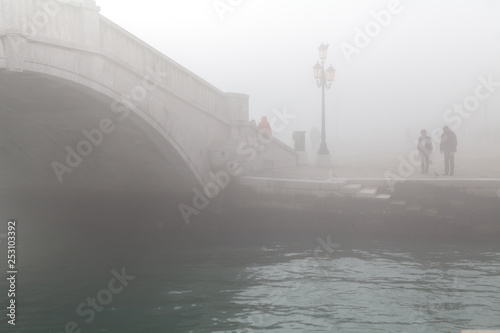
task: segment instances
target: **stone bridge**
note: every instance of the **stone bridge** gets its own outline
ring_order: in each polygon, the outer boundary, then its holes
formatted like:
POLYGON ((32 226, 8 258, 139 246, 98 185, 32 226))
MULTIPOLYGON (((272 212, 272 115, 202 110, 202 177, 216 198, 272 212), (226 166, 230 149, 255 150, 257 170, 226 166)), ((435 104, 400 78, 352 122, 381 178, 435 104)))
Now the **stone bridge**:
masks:
POLYGON ((101 15, 94 0, 0 0, 0 152, 1 156, 0 189, 23 191, 61 189, 69 190, 162 191, 190 190, 209 181, 212 173, 226 166, 228 161, 236 160, 246 173, 272 167, 297 165, 297 157, 293 151, 275 139, 265 140, 264 150, 255 156, 241 156, 236 152, 249 137, 259 138, 259 132, 248 123, 248 95, 223 92, 101 15))

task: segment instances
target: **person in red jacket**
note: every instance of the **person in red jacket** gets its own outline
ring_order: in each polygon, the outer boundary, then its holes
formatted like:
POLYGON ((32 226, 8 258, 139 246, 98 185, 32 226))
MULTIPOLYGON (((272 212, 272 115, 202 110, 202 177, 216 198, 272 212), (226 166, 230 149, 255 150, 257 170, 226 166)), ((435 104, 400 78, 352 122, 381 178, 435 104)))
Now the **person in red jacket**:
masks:
POLYGON ((267 116, 262 116, 261 120, 258 126, 259 129, 264 131, 268 133, 270 135, 272 135, 272 130, 270 124, 267 119, 267 116))

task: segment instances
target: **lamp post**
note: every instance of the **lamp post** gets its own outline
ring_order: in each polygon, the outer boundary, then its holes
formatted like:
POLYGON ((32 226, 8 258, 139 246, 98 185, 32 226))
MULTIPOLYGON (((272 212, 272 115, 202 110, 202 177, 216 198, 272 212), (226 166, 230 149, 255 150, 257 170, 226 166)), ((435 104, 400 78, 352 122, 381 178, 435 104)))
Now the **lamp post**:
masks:
POLYGON ((329 153, 326 142, 325 123, 325 90, 330 88, 334 80, 335 70, 331 64, 325 71, 324 65, 327 55, 327 50, 329 45, 322 43, 318 48, 321 64, 318 60, 316 64, 313 68, 314 72, 314 77, 316 80, 318 87, 321 87, 322 91, 322 120, 321 143, 318 151, 318 155, 329 155, 329 153))

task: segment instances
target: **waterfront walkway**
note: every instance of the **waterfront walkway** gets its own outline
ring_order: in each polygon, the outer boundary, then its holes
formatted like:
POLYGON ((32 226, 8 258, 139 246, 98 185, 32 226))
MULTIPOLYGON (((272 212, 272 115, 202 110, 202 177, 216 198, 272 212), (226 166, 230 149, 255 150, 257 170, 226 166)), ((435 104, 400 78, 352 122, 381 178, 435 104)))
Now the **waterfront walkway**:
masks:
MULTIPOLYGON (((254 175, 260 177, 325 180, 331 177, 332 171, 335 177, 344 178, 384 178, 387 172, 398 174, 403 178, 416 179, 432 179, 443 173, 444 169, 443 155, 435 156, 435 160, 429 169, 429 174, 420 174, 420 165, 414 165, 410 162, 409 153, 400 153, 369 155, 350 157, 336 158, 334 152, 332 152, 333 159, 331 168, 324 168, 307 165, 294 168, 267 170, 254 175), (403 172, 398 171, 401 165, 403 172), (403 167, 411 165, 411 168, 403 167), (410 170, 410 174, 406 173, 410 170), (406 160, 409 164, 405 163, 406 160)), ((449 178, 458 179, 500 179, 500 148, 496 150, 478 150, 470 149, 463 151, 457 153, 455 159, 455 175, 449 178)))
MULTIPOLYGON (((324 191, 334 191, 363 198, 377 197, 380 193, 391 193, 394 188, 394 184, 398 182, 415 182, 460 188, 470 193, 500 198, 500 155, 497 151, 487 150, 474 150, 470 149, 456 154, 455 176, 443 176, 443 155, 437 155, 427 174, 421 174, 419 165, 410 163, 409 154, 385 154, 338 158, 333 158, 331 167, 317 167, 310 165, 304 165, 293 168, 271 169, 241 178, 240 184, 260 189, 267 188, 268 192, 277 188, 282 193, 284 189, 301 190, 302 193, 324 191)), ((387 198, 386 194, 378 198, 387 198)))

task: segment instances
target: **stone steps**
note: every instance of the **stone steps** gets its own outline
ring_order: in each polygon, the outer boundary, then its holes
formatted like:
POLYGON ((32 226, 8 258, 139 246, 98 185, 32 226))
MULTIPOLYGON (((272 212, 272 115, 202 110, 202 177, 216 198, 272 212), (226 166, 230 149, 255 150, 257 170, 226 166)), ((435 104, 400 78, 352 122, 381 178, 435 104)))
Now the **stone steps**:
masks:
POLYGON ((343 186, 341 189, 341 193, 344 194, 349 194, 354 195, 362 189, 362 185, 360 184, 350 184, 343 186))
POLYGON ((385 200, 383 201, 390 200, 392 196, 389 194, 377 194, 375 197, 375 199, 380 200, 385 200))
POLYGON ((360 184, 347 184, 340 189, 341 194, 349 196, 353 196, 354 198, 367 199, 387 200, 391 199, 391 194, 378 194, 378 187, 364 187, 360 184))
POLYGON ((321 187, 323 190, 332 191, 337 191, 339 190, 346 185, 348 181, 345 179, 335 178, 331 178, 324 182, 322 182, 321 187))
POLYGON ((368 186, 364 187, 363 184, 355 183, 350 183, 348 179, 336 178, 330 178, 325 181, 317 180, 280 179, 263 178, 253 177, 245 177, 240 180, 240 184, 265 189, 269 189, 272 193, 273 189, 278 189, 282 194, 284 190, 293 193, 298 193, 305 194, 309 193, 316 196, 324 196, 329 193, 333 195, 363 199, 372 199, 382 201, 390 201, 392 196, 389 194, 384 194, 378 193, 378 186, 368 186))
POLYGON ((363 188, 356 193, 355 192, 355 197, 358 198, 375 198, 377 194, 377 188, 363 188))

